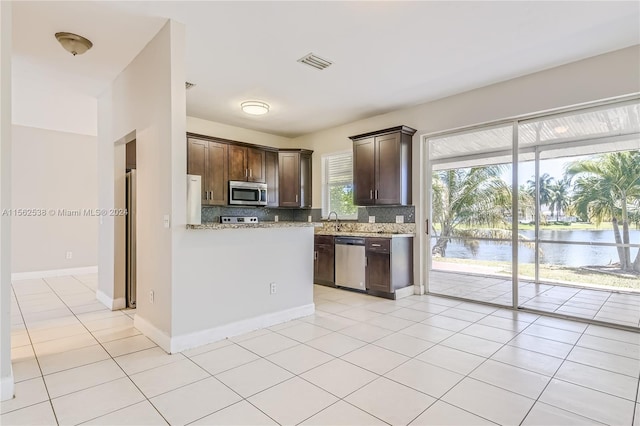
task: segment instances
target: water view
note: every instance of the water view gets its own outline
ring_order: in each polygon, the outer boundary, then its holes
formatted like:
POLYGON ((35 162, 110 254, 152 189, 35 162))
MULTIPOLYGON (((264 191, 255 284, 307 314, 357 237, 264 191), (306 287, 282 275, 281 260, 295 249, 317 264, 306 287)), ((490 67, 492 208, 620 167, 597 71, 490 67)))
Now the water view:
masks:
MULTIPOLYGON (((541 229, 539 235, 541 240, 564 242, 582 242, 586 245, 575 245, 544 243, 540 244, 540 263, 576 267, 592 265, 604 265, 613 264, 619 261, 616 247, 588 245, 591 243, 613 243, 613 230, 553 230, 541 229)), ((446 249, 446 258, 485 260, 490 261, 512 261, 512 252, 511 245, 490 241, 474 240, 473 250, 467 247, 461 239, 452 239, 446 249)), ((519 262, 524 263, 533 263, 535 259, 535 249, 520 244, 519 251, 519 262)), ((630 242, 640 245, 640 230, 630 230, 630 242)), ((534 230, 520 230, 520 234, 529 239, 534 240, 534 230)), ((632 259, 637 250, 632 248, 632 259)))

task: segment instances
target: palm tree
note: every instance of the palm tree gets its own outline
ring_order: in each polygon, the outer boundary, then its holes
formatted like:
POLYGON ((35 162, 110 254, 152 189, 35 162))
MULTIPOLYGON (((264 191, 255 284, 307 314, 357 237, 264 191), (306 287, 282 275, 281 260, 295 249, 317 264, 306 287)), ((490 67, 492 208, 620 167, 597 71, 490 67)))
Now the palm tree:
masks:
MULTIPOLYGON (((540 198, 539 202, 538 221, 542 221, 543 217, 541 213, 541 205, 549 205, 551 201, 551 187, 553 183, 554 178, 547 173, 545 173, 538 177, 539 196, 540 198)), ((529 195, 535 199, 536 193, 536 185, 535 176, 533 178, 527 181, 529 195)))
MULTIPOLYGON (((580 213, 586 213, 598 223, 611 217, 615 243, 628 245, 630 241, 629 224, 629 211, 640 197, 640 151, 627 151, 602 154, 592 159, 576 161, 568 166, 566 171, 568 176, 577 178, 574 188, 575 199, 574 200, 575 210, 580 213), (619 220, 622 219, 622 234, 620 233, 619 220)), ((640 272, 640 249, 633 263, 631 261, 631 250, 629 246, 623 247, 617 246, 620 263, 620 269, 640 272)))
POLYGON ((566 211, 570 203, 570 197, 568 192, 570 187, 571 182, 571 178, 564 178, 550 185, 549 190, 550 194, 549 196, 550 200, 549 207, 552 213, 555 209, 556 215, 556 221, 558 221, 560 212, 562 211, 566 211))
POLYGON ((471 168, 451 169, 433 173, 433 221, 441 226, 439 235, 433 225, 433 230, 438 239, 432 250, 434 256, 444 257, 446 252, 447 244, 456 233, 456 228, 462 224, 470 226, 483 225, 493 227, 504 224, 505 211, 511 207, 511 196, 510 189, 506 182, 500 178, 504 166, 488 166, 471 168))

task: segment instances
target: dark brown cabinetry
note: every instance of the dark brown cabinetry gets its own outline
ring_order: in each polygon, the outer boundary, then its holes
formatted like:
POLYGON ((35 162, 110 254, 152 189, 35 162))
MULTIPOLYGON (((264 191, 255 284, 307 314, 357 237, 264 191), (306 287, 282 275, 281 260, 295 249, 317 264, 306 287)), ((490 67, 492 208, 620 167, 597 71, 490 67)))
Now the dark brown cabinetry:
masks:
MULTIPOLYGON (((312 151, 296 149, 284 149, 255 145, 191 133, 187 133, 187 173, 202 176, 202 205, 228 205, 229 180, 257 182, 267 184, 267 207, 290 207, 307 208, 311 207, 311 183, 312 151)), ((131 150, 127 144, 127 161, 131 164, 131 150)))
POLYGON ((413 238, 409 237, 403 237, 401 238, 366 238, 365 243, 366 267, 365 273, 366 287, 368 293, 389 298, 395 298, 394 294, 397 289, 409 286, 413 284, 413 238))
POLYGON ((229 145, 229 180, 256 182, 265 183, 265 151, 260 149, 236 145, 229 145))
POLYGON ((411 139, 416 130, 405 126, 391 128, 350 137, 353 142, 354 204, 359 205, 411 205, 411 139))
POLYGON ((334 273, 335 269, 334 264, 335 259, 334 237, 332 236, 316 235, 314 242, 314 283, 330 286, 335 286, 335 278, 334 273))
POLYGON ((126 168, 127 170, 131 170, 136 169, 136 142, 134 139, 133 141, 126 143, 125 147, 126 153, 126 168))
POLYGON ((187 174, 200 175, 202 178, 202 205, 226 205, 228 197, 227 185, 228 179, 227 159, 228 157, 228 145, 224 143, 193 138, 188 138, 187 161, 187 174))
POLYGON ((278 163, 278 151, 265 151, 265 182, 267 185, 267 207, 279 207, 279 181, 278 176, 279 172, 278 163))
POLYGON ((301 150, 280 150, 278 154, 279 196, 279 207, 311 207, 311 151, 301 150))

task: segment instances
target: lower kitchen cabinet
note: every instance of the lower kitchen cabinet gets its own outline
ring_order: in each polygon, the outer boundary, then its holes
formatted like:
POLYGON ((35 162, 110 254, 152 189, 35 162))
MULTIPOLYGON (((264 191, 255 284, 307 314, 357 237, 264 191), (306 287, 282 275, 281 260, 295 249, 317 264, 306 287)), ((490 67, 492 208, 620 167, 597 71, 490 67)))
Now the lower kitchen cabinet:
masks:
POLYGON ((366 268, 365 272, 366 288, 369 294, 395 299, 395 291, 400 288, 404 288, 413 284, 413 238, 409 237, 402 237, 398 238, 366 238, 365 243, 366 268))
POLYGON ((335 267, 335 259, 334 236, 316 235, 314 242, 314 283, 335 287, 334 277, 335 267))

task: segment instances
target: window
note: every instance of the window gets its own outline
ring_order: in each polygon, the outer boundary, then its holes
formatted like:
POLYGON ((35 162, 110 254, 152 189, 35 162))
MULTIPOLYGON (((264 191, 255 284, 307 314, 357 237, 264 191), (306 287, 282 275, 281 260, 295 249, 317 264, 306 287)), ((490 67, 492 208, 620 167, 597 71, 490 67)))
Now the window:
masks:
POLYGON ((357 219, 357 207, 353 203, 353 156, 351 151, 337 153, 329 154, 322 157, 323 169, 323 216, 327 217, 330 211, 335 211, 340 219, 357 219))

